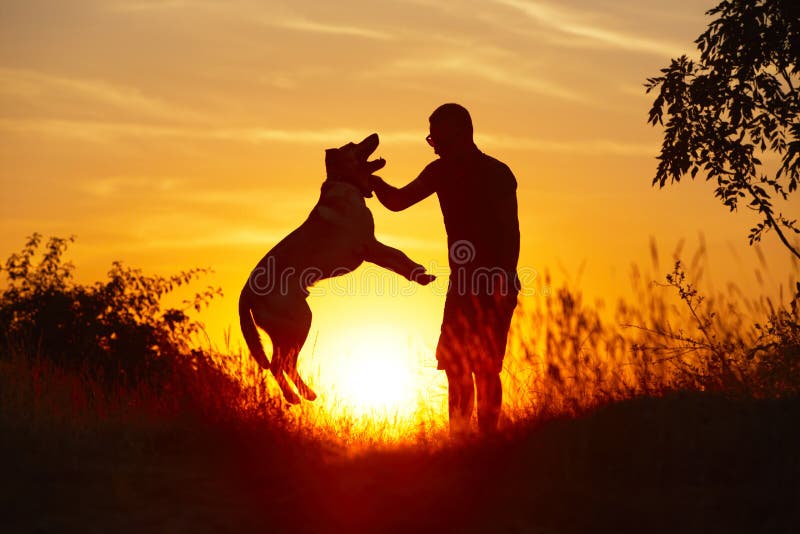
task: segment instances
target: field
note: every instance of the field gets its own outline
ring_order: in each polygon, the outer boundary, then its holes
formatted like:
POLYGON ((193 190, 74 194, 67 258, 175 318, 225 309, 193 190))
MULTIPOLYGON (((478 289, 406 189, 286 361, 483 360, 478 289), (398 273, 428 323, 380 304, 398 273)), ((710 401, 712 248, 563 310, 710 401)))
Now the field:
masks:
POLYGON ((145 407, 104 409, 87 407, 66 378, 39 370, 27 376, 14 376, 4 368, 3 455, 4 532, 190 532, 395 532, 418 531, 463 532, 791 532, 798 520, 798 460, 800 403, 795 400, 734 400, 711 394, 676 394, 616 402, 580 417, 560 417, 517 424, 492 440, 448 444, 447 440, 354 450, 332 441, 304 436, 268 414, 250 416, 217 406, 213 415, 197 406, 153 414, 145 407), (47 389, 43 404, 23 395, 22 387, 47 389))
MULTIPOLYGON (((406 418, 334 411, 330 406, 291 408, 283 406, 272 383, 241 351, 192 348, 176 341, 147 361, 130 354, 114 374, 102 359, 87 359, 70 347, 57 355, 45 344, 51 332, 18 328, 43 305, 52 314, 54 298, 77 297, 83 306, 102 293, 34 276, 59 271, 51 280, 66 280, 59 269, 30 270, 9 283, 3 310, 17 309, 0 361, 0 456, 4 475, 0 486, 3 532, 600 532, 792 532, 800 522, 800 428, 797 306, 767 301, 744 302, 733 293, 701 298, 679 263, 662 287, 649 284, 647 275, 634 276, 636 306, 619 302, 613 315, 585 302, 577 291, 563 286, 551 292, 539 307, 524 308, 515 322, 504 378, 506 391, 505 419, 498 435, 449 440, 441 408, 422 404, 406 418)), ((154 280, 129 272, 127 288, 154 291, 154 280)), ((173 316, 179 335, 186 335, 190 322, 173 316)), ((57 253, 50 265, 61 264, 57 253)))

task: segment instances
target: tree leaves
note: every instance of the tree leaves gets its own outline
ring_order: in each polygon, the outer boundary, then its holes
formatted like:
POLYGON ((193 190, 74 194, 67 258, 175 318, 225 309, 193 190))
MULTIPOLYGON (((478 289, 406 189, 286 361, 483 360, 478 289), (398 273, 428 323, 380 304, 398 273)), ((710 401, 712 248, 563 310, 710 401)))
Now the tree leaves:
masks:
POLYGON ((648 123, 665 127, 656 173, 651 183, 663 188, 666 184, 678 182, 687 174, 693 179, 702 173, 706 180, 716 180, 715 196, 733 211, 738 209, 741 197, 749 199, 747 206, 763 215, 763 222, 751 229, 749 237, 752 245, 767 230, 774 229, 785 246, 800 259, 800 254, 786 238, 784 230, 796 231, 792 222, 774 213, 769 191, 785 200, 796 190, 800 175, 800 12, 800 2, 784 0, 731 0, 722 2, 706 13, 716 17, 695 42, 701 54, 697 63, 684 56, 674 59, 657 77, 647 78, 646 93, 655 92, 656 96, 648 115, 648 123), (779 155, 781 164, 771 177, 762 171, 761 152, 779 155))

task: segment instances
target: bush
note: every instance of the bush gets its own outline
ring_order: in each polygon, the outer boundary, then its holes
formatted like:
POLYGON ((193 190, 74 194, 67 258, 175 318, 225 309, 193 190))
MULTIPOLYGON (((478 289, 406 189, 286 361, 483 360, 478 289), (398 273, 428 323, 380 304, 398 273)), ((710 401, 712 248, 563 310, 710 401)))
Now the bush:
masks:
POLYGON ((779 398, 800 396, 800 283, 791 279, 792 295, 775 302, 764 296, 751 301, 733 284, 725 291, 704 296, 696 285, 702 271, 700 253, 692 262, 688 273, 682 261, 676 261, 663 283, 652 282, 651 275, 642 273, 634 265, 633 280, 634 299, 618 300, 613 313, 605 312, 603 301, 587 302, 579 290, 568 286, 551 288, 547 274, 535 290, 542 295, 523 310, 512 336, 517 344, 518 359, 534 369, 514 380, 515 396, 522 394, 538 414, 578 414, 612 402, 643 396, 661 396, 678 391, 708 392, 736 398, 779 398))
POLYGON ((184 308, 161 308, 161 301, 164 296, 210 272, 206 269, 196 268, 170 276, 149 276, 115 261, 105 281, 83 286, 74 281, 74 265, 64 260, 64 254, 74 238, 51 237, 44 243, 42 236, 36 233, 29 237, 21 252, 11 255, 1 270, 7 280, 7 285, 0 294, 0 328, 5 337, 0 343, 0 360, 16 356, 45 358, 65 368, 87 370, 112 383, 136 382, 144 379, 156 381, 170 371, 180 357, 198 357, 190 346, 191 337, 203 327, 187 315, 187 310, 193 308, 198 311, 222 291, 218 288, 209 287, 184 303, 184 308))

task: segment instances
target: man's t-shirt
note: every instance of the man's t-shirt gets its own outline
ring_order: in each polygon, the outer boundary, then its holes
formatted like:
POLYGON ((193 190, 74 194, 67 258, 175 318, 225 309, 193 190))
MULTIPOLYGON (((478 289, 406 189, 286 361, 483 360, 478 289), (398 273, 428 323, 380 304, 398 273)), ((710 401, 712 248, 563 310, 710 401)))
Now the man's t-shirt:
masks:
POLYGON ((499 270, 513 277, 516 270, 519 253, 519 230, 516 193, 517 181, 507 165, 481 152, 477 149, 458 158, 438 159, 427 165, 417 178, 403 188, 395 188, 380 180, 375 181, 374 190, 380 202, 390 210, 397 211, 404 209, 435 193, 438 197, 447 233, 451 274, 451 285, 460 286, 473 279, 476 270, 499 270))

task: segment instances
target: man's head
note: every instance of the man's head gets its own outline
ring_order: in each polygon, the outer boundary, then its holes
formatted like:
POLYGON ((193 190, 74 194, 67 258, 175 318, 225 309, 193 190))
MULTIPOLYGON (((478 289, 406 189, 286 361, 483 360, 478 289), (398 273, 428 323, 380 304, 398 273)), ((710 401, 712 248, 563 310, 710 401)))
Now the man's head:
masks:
POLYGON ((377 133, 373 133, 357 144, 349 143, 339 148, 327 149, 325 153, 325 160, 328 180, 347 182, 359 188, 365 197, 371 197, 370 176, 386 164, 385 160, 381 159, 368 161, 369 156, 374 152, 378 145, 379 138, 377 133))
POLYGON ((472 121, 469 112, 461 105, 453 103, 448 103, 440 106, 429 116, 430 128, 430 134, 427 141, 434 147, 435 153, 443 157, 447 157, 469 149, 474 146, 472 121))

